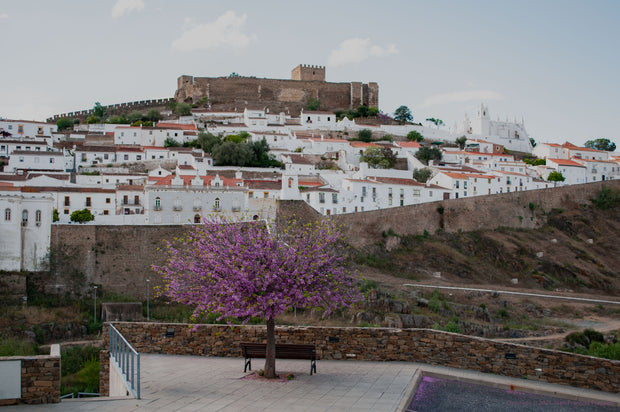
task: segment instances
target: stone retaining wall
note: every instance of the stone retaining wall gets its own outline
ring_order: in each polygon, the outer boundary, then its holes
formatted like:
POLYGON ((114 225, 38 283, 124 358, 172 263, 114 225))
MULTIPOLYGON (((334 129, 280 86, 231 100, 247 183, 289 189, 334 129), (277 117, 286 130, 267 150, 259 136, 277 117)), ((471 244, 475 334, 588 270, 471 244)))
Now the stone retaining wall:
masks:
POLYGON ((4 357, 0 358, 0 362, 5 361, 13 361, 17 360, 21 361, 21 391, 22 395, 20 399, 10 399, 0 400, 0 405, 21 404, 33 404, 56 403, 60 402, 60 377, 61 373, 59 348, 52 347, 52 355, 21 357, 17 356, 13 357, 4 357))
MULTIPOLYGON (((315 343, 319 360, 342 359, 380 361, 399 361, 418 362, 560 384, 615 393, 620 392, 620 362, 557 351, 499 342, 487 339, 426 329, 352 328, 310 327, 276 327, 276 341, 282 343, 315 343)), ((139 353, 241 357, 240 341, 264 342, 266 329, 262 326, 199 325, 195 330, 188 324, 130 323, 114 322, 115 326, 139 353)), ((104 347, 108 345, 108 326, 104 325, 104 347)))

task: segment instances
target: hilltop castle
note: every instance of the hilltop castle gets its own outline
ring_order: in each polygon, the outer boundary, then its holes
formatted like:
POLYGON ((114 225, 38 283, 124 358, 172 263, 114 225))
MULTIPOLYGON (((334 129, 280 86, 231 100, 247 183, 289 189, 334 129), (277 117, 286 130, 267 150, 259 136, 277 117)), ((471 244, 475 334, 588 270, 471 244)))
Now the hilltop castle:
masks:
POLYGON ((320 110, 330 111, 354 109, 361 105, 378 108, 378 84, 373 82, 367 83, 356 82, 342 83, 325 82, 325 66, 299 65, 292 70, 290 80, 234 76, 224 77, 197 77, 184 75, 179 77, 175 98, 176 102, 196 103, 205 102, 210 109, 216 111, 242 111, 247 107, 267 108, 272 113, 283 112, 293 115, 298 115, 301 109, 305 108, 307 101, 312 98, 320 100, 320 110))

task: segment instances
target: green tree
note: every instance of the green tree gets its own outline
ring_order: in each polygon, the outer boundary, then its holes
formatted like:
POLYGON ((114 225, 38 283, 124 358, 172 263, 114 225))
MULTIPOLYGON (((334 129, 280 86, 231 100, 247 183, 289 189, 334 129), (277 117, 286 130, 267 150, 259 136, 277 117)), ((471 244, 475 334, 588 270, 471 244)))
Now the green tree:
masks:
POLYGON ((306 109, 309 111, 316 111, 320 109, 320 101, 317 99, 311 97, 311 98, 308 99, 306 103, 306 109))
POLYGON ((427 118, 426 120, 427 122, 435 124, 436 127, 438 128, 444 125, 444 123, 441 119, 435 118, 427 118))
POLYGON ((210 133, 206 132, 200 132, 196 141, 199 147, 205 152, 211 154, 214 147, 222 143, 221 138, 210 133))
POLYGON ((180 145, 175 139, 171 137, 167 137, 164 142, 164 147, 179 147, 180 145))
POLYGON ((459 147, 462 151, 465 147, 466 141, 467 141, 467 137, 463 135, 463 136, 460 137, 456 139, 455 143, 458 144, 459 147))
POLYGON ((70 218, 71 222, 85 223, 83 222, 93 221, 95 218, 92 214, 89 209, 86 208, 82 210, 77 210, 71 213, 70 218))
POLYGON ((93 115, 100 119, 101 119, 105 118, 106 114, 106 108, 99 103, 101 102, 96 102, 92 110, 93 111, 93 115))
POLYGON ((372 139, 372 131, 369 129, 363 129, 358 132, 358 139, 361 141, 366 142, 370 142, 372 139))
POLYGON ((72 121, 65 117, 61 117, 56 123, 58 132, 62 131, 66 129, 72 129, 74 124, 72 121))
POLYGON ((565 181, 565 177, 563 176, 561 172, 556 171, 552 171, 549 175, 547 180, 550 181, 557 182, 561 182, 565 181))
POLYGON ((430 160, 438 161, 442 159, 442 154, 440 149, 436 148, 432 148, 426 146, 422 147, 416 152, 415 157, 423 163, 428 165, 430 160))
POLYGON ((87 118, 86 123, 89 124, 95 124, 100 122, 100 120, 97 116, 93 115, 91 115, 91 116, 87 118))
POLYGON ((598 138, 600 139, 590 140, 585 143, 584 147, 599 150, 612 152, 616 150, 616 144, 610 141, 610 139, 604 138, 598 138))
POLYGON ((108 123, 113 124, 129 124, 129 121, 123 116, 116 116, 116 115, 108 118, 108 123))
POLYGON ((254 155, 252 148, 247 143, 242 143, 236 144, 232 142, 223 142, 223 143, 213 148, 212 155, 214 161, 216 165, 221 166, 229 165, 230 166, 246 166, 252 162, 254 155))
POLYGON ((135 123, 135 122, 143 120, 143 115, 141 112, 137 111, 132 111, 127 117, 128 122, 131 123, 135 123))
POLYGON ((536 159, 531 163, 533 166, 546 165, 546 159, 538 158, 540 159, 536 159))
POLYGON ((396 157, 390 148, 386 147, 381 147, 373 146, 367 148, 364 152, 360 159, 360 161, 368 163, 369 166, 375 168, 387 169, 393 167, 396 161, 396 157))
POLYGON ((53 209, 53 222, 55 222, 59 221, 59 214, 57 209, 53 209))
POLYGON ((426 183, 432 176, 433 171, 429 168, 424 168, 420 169, 415 169, 413 172, 413 178, 417 181, 422 183, 426 183))
POLYGON ((412 130, 407 134, 407 138, 410 140, 418 142, 420 142, 424 140, 424 136, 420 133, 418 131, 412 130))
POLYGON ((408 122, 412 122, 413 120, 413 115, 410 109, 406 106, 402 105, 395 110, 394 115, 394 119, 400 123, 402 124, 408 122))
POLYGON ((174 113, 178 115, 179 116, 187 116, 191 115, 192 111, 192 107, 190 104, 186 103, 177 103, 174 109, 174 113))
POLYGON ((161 116, 160 112, 158 110, 154 109, 149 109, 151 110, 148 110, 145 116, 146 119, 152 121, 152 122, 156 122, 160 120, 161 116))

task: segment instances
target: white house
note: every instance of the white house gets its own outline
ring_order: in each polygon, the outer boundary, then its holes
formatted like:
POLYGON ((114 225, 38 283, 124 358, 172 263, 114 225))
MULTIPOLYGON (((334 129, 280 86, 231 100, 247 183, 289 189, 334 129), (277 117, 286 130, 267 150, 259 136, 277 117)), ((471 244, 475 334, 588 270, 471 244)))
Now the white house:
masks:
POLYGON ((0 269, 10 271, 38 271, 45 270, 50 246, 52 214, 52 196, 32 188, 20 188, 3 185, 0 190, 0 269))
POLYGON ((42 139, 20 139, 0 138, 0 156, 9 157, 13 151, 17 150, 32 151, 40 152, 41 151, 47 151, 52 149, 49 145, 48 140, 42 139))
POLYGON ((9 159, 9 163, 5 171, 14 172, 21 170, 57 171, 64 171, 72 169, 73 158, 69 156, 67 158, 62 151, 58 152, 54 151, 38 151, 14 150, 9 159))
POLYGON ((543 178, 547 180, 550 172, 554 170, 562 174, 565 179, 561 184, 568 185, 586 183, 586 172, 587 168, 583 165, 572 160, 565 159, 546 158, 546 168, 538 169, 544 172, 543 178))
POLYGON ((611 180, 620 178, 620 172, 618 169, 618 165, 615 161, 611 160, 590 159, 586 158, 573 157, 571 160, 586 167, 586 176, 585 178, 586 182, 593 182, 598 181, 611 180))
POLYGON ((75 166, 77 171, 81 167, 104 164, 116 163, 116 152, 114 146, 94 145, 81 145, 76 147, 74 151, 75 161, 75 166))
POLYGON ((569 159, 569 153, 568 149, 562 145, 557 144, 553 143, 539 143, 533 148, 532 152, 536 157, 544 159, 550 158, 557 159, 569 159))
POLYGON ((336 124, 336 116, 333 112, 325 111, 305 111, 302 109, 300 116, 301 125, 307 128, 319 128, 332 129, 336 124))
POLYGON ((0 119, 0 131, 2 131, 10 133, 12 138, 27 137, 35 137, 40 136, 51 137, 57 130, 57 125, 42 122, 23 120, 18 120, 0 119))

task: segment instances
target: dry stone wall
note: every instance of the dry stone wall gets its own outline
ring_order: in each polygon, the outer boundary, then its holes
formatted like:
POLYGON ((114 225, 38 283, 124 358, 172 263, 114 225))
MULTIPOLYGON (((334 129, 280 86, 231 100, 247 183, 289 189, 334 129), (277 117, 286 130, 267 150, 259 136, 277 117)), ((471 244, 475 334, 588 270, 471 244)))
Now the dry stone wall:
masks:
MULTIPOLYGON (((481 338, 426 329, 360 328, 309 327, 276 327, 276 341, 280 343, 305 344, 316 344, 318 360, 397 361, 418 362, 554 383, 615 393, 620 392, 620 362, 569 353, 495 341, 481 338)), ((121 323, 114 322, 115 326, 139 353, 241 357, 240 342, 266 342, 266 327, 258 326, 200 325, 195 328, 187 324, 121 323)), ((108 326, 104 325, 104 347, 108 346, 108 326)), ((320 374, 320 361, 318 367, 320 374)))
POLYGON ((21 387, 22 395, 20 399, 12 399, 0 400, 0 405, 21 404, 36 404, 55 403, 60 402, 60 356, 45 356, 17 357, 4 357, 0 358, 0 362, 19 360, 21 361, 21 387))

